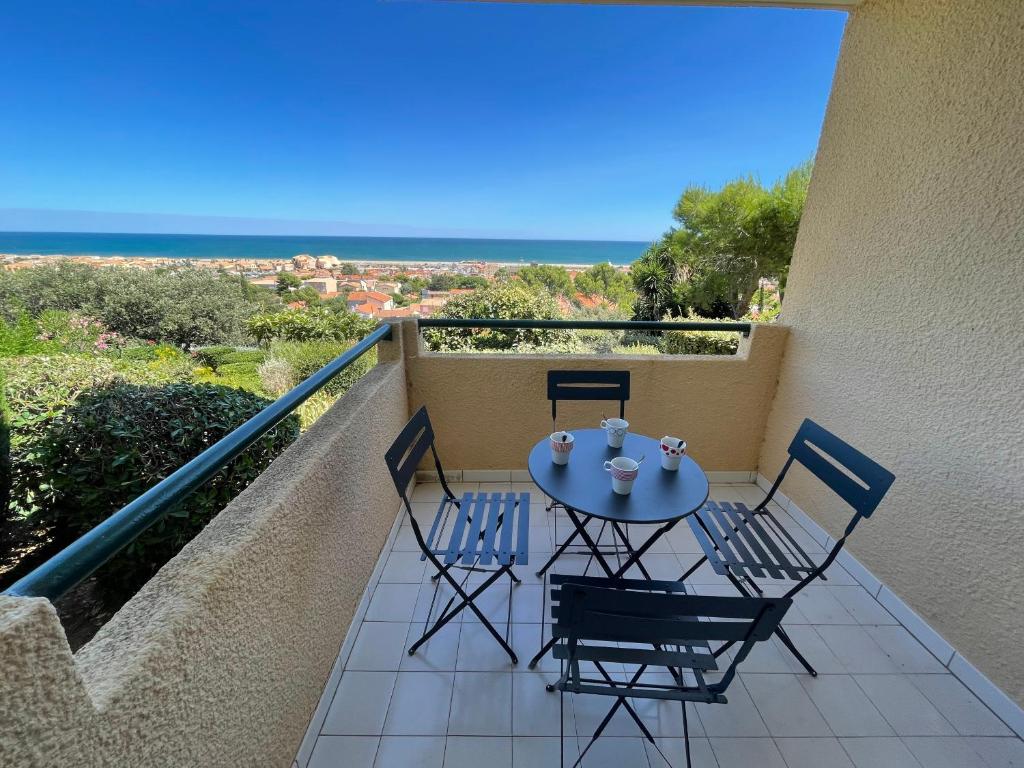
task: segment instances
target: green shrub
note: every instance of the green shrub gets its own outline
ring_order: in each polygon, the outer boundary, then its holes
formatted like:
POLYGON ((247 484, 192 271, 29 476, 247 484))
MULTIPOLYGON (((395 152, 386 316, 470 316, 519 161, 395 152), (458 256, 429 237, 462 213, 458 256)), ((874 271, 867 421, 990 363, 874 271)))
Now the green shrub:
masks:
POLYGON ((235 362, 231 363, 225 363, 218 366, 215 372, 219 375, 227 376, 250 375, 256 375, 257 365, 251 362, 235 362))
POLYGON ((259 350, 236 350, 234 352, 224 355, 218 365, 218 369, 229 364, 251 364, 255 366, 261 364, 266 358, 266 352, 259 350))
MULTIPOLYGON (((60 540, 71 540, 87 531, 265 408, 271 401, 253 394, 222 386, 182 384, 143 386, 118 383, 90 390, 49 424, 38 461, 46 486, 39 518, 60 540)), ((116 604, 131 594, 194 537, 221 509, 264 470, 298 435, 298 421, 293 415, 256 443, 96 573, 102 594, 116 604)))
POLYGON ((235 353, 235 347, 219 345, 202 348, 195 352, 196 361, 203 366, 208 367, 215 370, 221 362, 225 362, 224 358, 235 353))
POLYGON ((45 444, 50 422, 67 408, 75 404, 84 391, 118 382, 128 382, 141 384, 160 383, 166 380, 164 373, 149 367, 100 355, 83 356, 61 355, 16 357, 0 360, 0 376, 9 414, 11 469, 11 511, 18 518, 30 518, 37 510, 42 479, 38 462, 38 454, 45 444))
POLYGON ((5 549, 9 546, 8 535, 10 521, 9 514, 9 507, 11 484, 10 437, 10 415, 6 400, 4 380, 0 374, 0 548, 5 549))
POLYGON ((250 318, 247 324, 248 333, 261 344, 268 344, 275 340, 294 341, 333 341, 338 342, 361 339, 375 327, 376 323, 340 307, 336 309, 321 307, 307 308, 287 308, 281 311, 257 314, 250 318))
MULTIPOLYGON (((306 342, 275 342, 271 348, 271 355, 288 363, 293 371, 294 379, 291 386, 294 386, 318 371, 349 348, 353 344, 328 341, 308 341, 306 342)), ((371 349, 330 381, 321 391, 337 396, 347 391, 359 378, 376 365, 377 358, 375 349, 371 349)))
POLYGON ((59 351, 59 343, 43 337, 42 332, 37 322, 26 313, 21 312, 14 321, 9 323, 0 318, 0 358, 6 358, 24 355, 42 354, 51 353, 59 351))
POLYGON ((656 345, 644 344, 632 344, 628 345, 618 345, 612 349, 612 354, 631 355, 658 355, 662 353, 660 348, 656 345))
MULTIPOLYGON (((739 334, 734 332, 712 331, 683 331, 679 332, 671 331, 664 334, 663 350, 666 354, 715 355, 732 355, 736 353, 739 343, 739 334)), ((694 315, 683 318, 664 318, 668 320, 691 321, 699 321, 707 319, 694 315)))

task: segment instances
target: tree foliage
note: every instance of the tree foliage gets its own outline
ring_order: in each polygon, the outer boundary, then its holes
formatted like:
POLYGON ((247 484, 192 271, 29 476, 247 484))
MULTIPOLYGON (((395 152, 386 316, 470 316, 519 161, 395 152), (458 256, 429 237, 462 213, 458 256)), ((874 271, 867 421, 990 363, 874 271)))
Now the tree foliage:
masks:
POLYGON ((607 262, 598 264, 575 275, 574 286, 576 291, 589 296, 600 296, 607 299, 624 310, 630 310, 636 297, 630 275, 607 262))
POLYGON ((655 319, 666 312, 676 315, 694 308, 711 317, 727 316, 738 318, 745 314, 761 276, 777 277, 784 286, 806 197, 812 166, 809 162, 794 169, 769 189, 750 176, 730 182, 717 191, 697 186, 687 187, 672 212, 678 226, 666 233, 633 267, 634 283, 640 295, 636 315, 643 319, 655 319))
POLYGON ((291 341, 331 340, 340 341, 360 339, 375 327, 375 322, 361 317, 340 307, 325 308, 321 307, 311 308, 286 308, 280 311, 256 314, 247 321, 247 331, 259 344, 267 344, 276 339, 291 341))
POLYGON ((534 289, 549 291, 553 295, 569 296, 572 292, 572 280, 568 272, 564 267, 544 264, 524 266, 518 271, 517 276, 527 285, 534 289))

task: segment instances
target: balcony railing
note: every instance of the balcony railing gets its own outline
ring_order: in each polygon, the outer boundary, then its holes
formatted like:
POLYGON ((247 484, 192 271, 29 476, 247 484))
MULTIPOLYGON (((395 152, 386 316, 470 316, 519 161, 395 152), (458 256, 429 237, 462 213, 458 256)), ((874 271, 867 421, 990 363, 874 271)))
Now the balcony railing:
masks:
POLYGON ((243 424, 5 590, 3 594, 13 596, 44 597, 55 600, 79 584, 166 515, 225 466, 291 414, 303 403, 378 343, 391 337, 391 326, 381 325, 356 344, 243 424))

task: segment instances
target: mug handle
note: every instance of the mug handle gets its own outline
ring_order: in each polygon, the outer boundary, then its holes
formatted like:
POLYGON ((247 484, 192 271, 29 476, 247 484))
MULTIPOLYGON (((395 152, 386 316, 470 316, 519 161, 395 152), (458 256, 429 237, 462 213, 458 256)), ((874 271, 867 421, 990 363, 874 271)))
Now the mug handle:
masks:
POLYGON ((612 468, 612 463, 609 461, 605 461, 603 464, 605 471, 606 471, 610 472, 612 468))
POLYGON ((600 423, 600 427, 603 429, 608 429, 608 424, 606 420, 602 420, 600 423))

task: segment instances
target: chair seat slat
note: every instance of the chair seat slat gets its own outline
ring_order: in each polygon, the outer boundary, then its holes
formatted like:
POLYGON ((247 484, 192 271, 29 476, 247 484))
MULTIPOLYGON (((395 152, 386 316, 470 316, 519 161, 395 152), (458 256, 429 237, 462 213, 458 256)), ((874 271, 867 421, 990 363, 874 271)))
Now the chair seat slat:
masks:
POLYGON ((519 495, 518 513, 517 517, 518 535, 517 545, 515 553, 515 563, 518 565, 528 565, 530 510, 530 495, 527 491, 519 495))
POLYGON ((738 565, 743 565, 755 577, 762 577, 767 569, 768 574, 774 578, 781 578, 781 572, 757 541, 756 536, 750 536, 750 531, 745 521, 734 506, 728 502, 719 502, 720 517, 732 530, 729 537, 734 546, 739 557, 738 565))
POLYGON ((515 494, 509 492, 502 497, 496 494, 496 498, 500 499, 502 520, 499 550, 497 554, 499 563, 503 565, 511 564, 513 555, 512 544, 517 518, 517 507, 515 494))
POLYGON ((461 552, 461 544, 467 521, 470 513, 473 495, 468 492, 463 495, 461 500, 456 518, 449 541, 449 545, 445 553, 445 563, 450 565, 455 563, 461 552))
POLYGON ((463 565, 473 564, 476 558, 482 554, 479 549, 480 539, 480 534, 485 517, 485 506, 483 502, 483 497, 477 497, 471 515, 471 522, 464 546, 461 550, 463 565))
POLYGON ((490 513, 486 522, 486 527, 482 550, 481 565, 490 565, 494 559, 494 544, 500 516, 500 494, 481 494, 481 497, 489 499, 489 505, 490 513))

